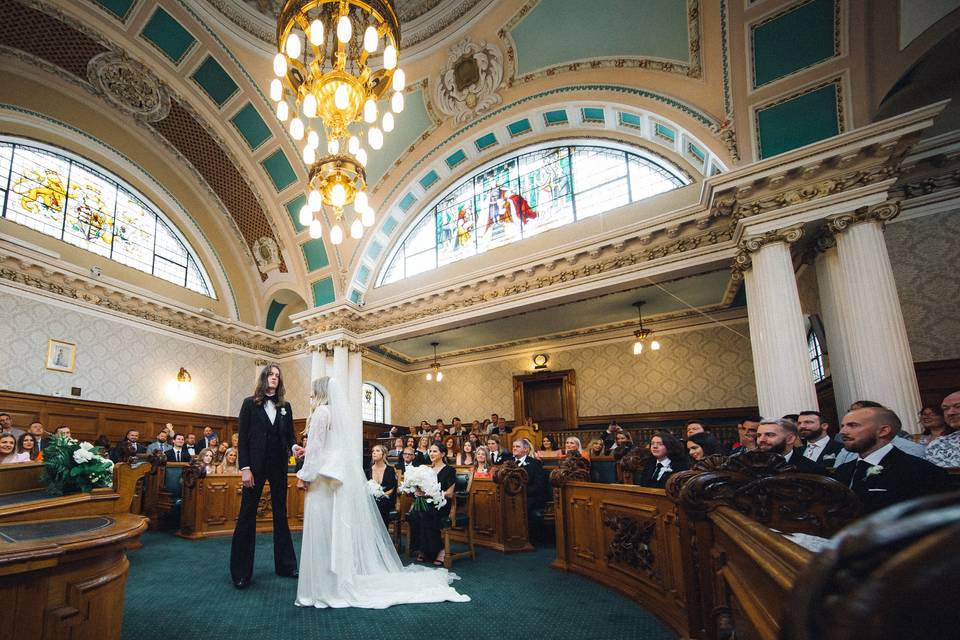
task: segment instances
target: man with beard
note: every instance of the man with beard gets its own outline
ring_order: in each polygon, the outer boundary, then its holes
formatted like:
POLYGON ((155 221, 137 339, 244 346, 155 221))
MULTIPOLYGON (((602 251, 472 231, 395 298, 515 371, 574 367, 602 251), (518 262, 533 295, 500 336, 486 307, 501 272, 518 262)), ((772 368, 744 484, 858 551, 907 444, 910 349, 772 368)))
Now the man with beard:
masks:
POLYGON ((901 428, 901 422, 894 412, 882 407, 870 407, 851 411, 844 416, 840 431, 844 448, 857 454, 857 459, 838 466, 834 477, 852 489, 860 499, 863 514, 869 514, 896 503, 948 490, 946 472, 927 461, 908 454, 893 446, 892 441, 901 428))
POLYGON ((799 442, 799 436, 797 426, 793 421, 782 419, 762 420, 758 428, 757 441, 757 448, 761 451, 779 454, 784 457, 788 464, 793 465, 798 473, 819 474, 825 474, 824 469, 803 456, 800 451, 795 449, 799 442))
POLYGON ((801 438, 806 445, 798 451, 801 455, 822 467, 829 468, 833 467, 838 454, 843 448, 842 444, 829 436, 827 422, 823 421, 821 414, 816 411, 804 411, 799 414, 797 427, 801 438))
POLYGON ((949 427, 953 428, 954 432, 940 437, 932 441, 927 448, 926 459, 937 466, 951 468, 960 467, 960 389, 945 397, 941 405, 943 413, 944 421, 949 427))

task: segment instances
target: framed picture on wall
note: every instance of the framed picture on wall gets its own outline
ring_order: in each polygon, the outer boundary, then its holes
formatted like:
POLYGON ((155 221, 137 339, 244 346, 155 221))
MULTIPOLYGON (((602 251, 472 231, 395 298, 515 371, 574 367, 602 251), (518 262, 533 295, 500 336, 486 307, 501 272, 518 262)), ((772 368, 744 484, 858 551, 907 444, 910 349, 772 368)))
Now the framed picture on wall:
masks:
POLYGON ((48 339, 48 350, 46 358, 46 369, 56 371, 73 373, 74 371, 76 352, 76 344, 60 340, 52 339, 48 339))

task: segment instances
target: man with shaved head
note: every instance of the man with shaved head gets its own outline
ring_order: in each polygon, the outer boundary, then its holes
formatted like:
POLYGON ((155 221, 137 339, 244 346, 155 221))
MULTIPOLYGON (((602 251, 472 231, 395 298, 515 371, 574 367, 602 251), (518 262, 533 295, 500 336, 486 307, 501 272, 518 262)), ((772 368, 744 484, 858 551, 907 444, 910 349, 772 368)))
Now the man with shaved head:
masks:
POLYGON ((936 465, 949 468, 960 467, 960 389, 945 397, 941 405, 945 423, 954 430, 954 432, 936 439, 931 442, 927 448, 926 459, 936 465))

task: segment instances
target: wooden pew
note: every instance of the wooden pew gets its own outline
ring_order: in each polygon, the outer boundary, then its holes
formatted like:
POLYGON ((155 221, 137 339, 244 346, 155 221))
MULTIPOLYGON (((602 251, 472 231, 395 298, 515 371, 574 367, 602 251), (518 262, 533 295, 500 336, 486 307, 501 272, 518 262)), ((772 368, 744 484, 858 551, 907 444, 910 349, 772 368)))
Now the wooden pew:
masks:
POLYGON ((41 461, 15 464, 0 465, 0 496, 45 488, 41 478, 43 473, 44 465, 41 461))
MULTIPOLYGON (((526 499, 526 473, 523 469, 500 467, 493 479, 473 477, 470 485, 469 520, 474 544, 506 553, 529 551, 534 550, 529 540, 526 499)), ((467 544, 466 535, 451 532, 450 537, 454 542, 467 544)), ((404 496, 400 498, 401 513, 405 515, 404 506, 404 496)))

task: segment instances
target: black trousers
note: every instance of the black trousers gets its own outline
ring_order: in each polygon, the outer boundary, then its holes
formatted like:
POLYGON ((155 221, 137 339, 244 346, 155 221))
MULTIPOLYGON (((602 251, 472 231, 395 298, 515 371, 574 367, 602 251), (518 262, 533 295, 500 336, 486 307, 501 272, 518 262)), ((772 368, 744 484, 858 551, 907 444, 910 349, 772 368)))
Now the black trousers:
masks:
POLYGON ((297 564, 292 539, 287 520, 286 498, 287 494, 287 459, 270 456, 263 474, 254 474, 255 485, 251 488, 243 487, 241 506, 232 541, 230 565, 233 580, 244 578, 251 579, 255 555, 257 510, 265 482, 269 482, 271 489, 271 505, 273 517, 273 539, 275 571, 279 574, 286 574, 296 570, 297 564))

